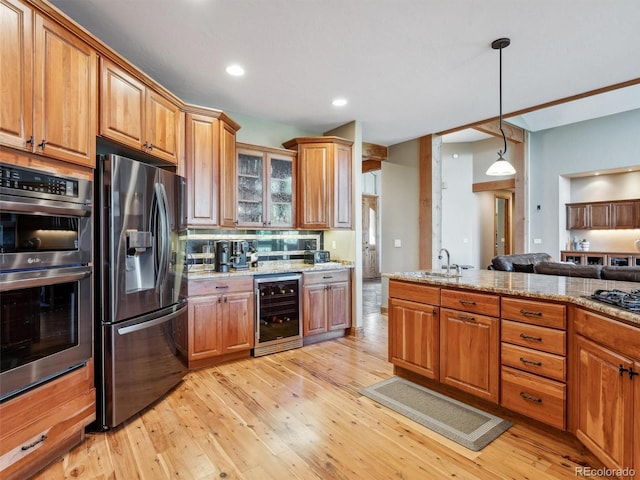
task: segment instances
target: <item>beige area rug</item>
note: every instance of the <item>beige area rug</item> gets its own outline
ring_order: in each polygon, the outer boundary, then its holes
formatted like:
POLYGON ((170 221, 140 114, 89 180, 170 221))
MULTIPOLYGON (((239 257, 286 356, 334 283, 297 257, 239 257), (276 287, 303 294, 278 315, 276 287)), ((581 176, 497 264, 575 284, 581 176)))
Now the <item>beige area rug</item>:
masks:
POLYGON ((401 414, 473 451, 477 451, 482 449, 510 427, 513 423, 500 418, 399 377, 393 377, 361 390, 359 393, 401 414))

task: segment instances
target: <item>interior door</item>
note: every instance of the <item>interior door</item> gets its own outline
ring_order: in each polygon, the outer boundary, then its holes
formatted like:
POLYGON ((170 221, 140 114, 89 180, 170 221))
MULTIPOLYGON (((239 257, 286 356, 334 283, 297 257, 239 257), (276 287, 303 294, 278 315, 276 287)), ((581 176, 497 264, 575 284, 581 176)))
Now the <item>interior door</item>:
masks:
POLYGON ((363 269, 363 278, 375 278, 380 277, 378 248, 379 242, 378 225, 379 221, 378 204, 378 197, 374 195, 362 195, 362 231, 363 269))

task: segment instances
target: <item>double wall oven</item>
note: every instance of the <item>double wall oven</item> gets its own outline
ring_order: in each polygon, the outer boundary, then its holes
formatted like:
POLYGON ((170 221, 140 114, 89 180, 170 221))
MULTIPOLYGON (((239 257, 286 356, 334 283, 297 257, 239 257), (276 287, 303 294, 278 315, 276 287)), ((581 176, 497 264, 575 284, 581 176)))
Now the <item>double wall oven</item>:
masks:
POLYGON ((65 177, 27 168, 0 163, 0 402, 85 364, 92 357, 92 270, 90 266, 92 242, 92 182, 85 180, 65 177))

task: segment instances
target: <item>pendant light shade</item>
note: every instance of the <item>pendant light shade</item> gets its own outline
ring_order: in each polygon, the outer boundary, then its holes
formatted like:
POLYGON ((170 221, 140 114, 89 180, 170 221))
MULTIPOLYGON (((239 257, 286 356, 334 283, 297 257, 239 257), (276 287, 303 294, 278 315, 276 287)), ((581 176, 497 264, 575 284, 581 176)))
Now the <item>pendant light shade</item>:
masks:
POLYGON ((516 173, 515 169, 512 164, 503 158, 507 151, 507 143, 505 134, 502 125, 502 49, 508 47, 510 44, 510 38, 501 38, 492 42, 492 48, 499 50, 500 67, 499 68, 499 126, 502 136, 504 144, 504 149, 498 151, 498 159, 490 166, 486 172, 486 175, 491 176, 503 176, 512 175, 516 173))

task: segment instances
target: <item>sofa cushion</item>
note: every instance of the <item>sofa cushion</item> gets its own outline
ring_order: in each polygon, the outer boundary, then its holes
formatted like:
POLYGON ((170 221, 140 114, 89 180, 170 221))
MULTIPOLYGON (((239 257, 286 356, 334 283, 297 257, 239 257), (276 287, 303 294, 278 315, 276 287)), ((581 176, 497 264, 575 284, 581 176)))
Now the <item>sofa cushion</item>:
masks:
POLYGON ((531 264, 535 265, 540 262, 546 261, 546 262, 554 260, 548 253, 526 253, 524 254, 517 254, 497 256, 492 259, 491 267, 496 270, 507 271, 514 271, 514 264, 522 265, 531 264))
POLYGON ((600 265, 576 265, 571 263, 557 262, 540 262, 533 267, 536 274, 557 275, 570 277, 593 278, 600 279, 603 267, 600 265))
POLYGON ((534 273, 534 264, 525 264, 513 263, 513 268, 515 272, 532 273, 534 273))
POLYGON ((606 266, 602 268, 602 278, 608 280, 614 280, 636 282, 640 282, 640 267, 628 266, 606 266))

